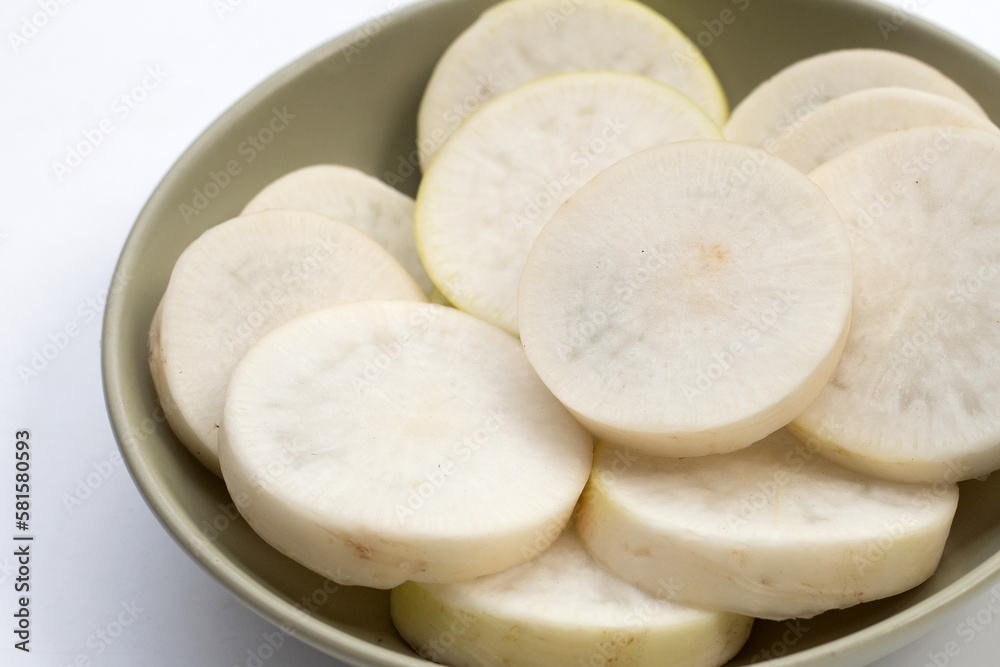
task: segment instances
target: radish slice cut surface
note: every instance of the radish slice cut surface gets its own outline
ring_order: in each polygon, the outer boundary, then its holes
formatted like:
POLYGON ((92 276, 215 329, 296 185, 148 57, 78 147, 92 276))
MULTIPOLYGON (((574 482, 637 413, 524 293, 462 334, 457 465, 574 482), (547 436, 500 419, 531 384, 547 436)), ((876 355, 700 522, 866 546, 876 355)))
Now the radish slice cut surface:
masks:
POLYGON ((372 301, 335 307, 298 318, 261 340, 245 357, 234 374, 226 404, 220 453, 224 477, 233 497, 247 498, 242 514, 259 535, 288 556, 338 583, 390 588, 408 580, 444 583, 494 573, 524 562, 524 549, 536 541, 538 532, 565 525, 588 477, 592 458, 592 437, 559 405, 534 374, 516 340, 500 330, 455 309, 429 304, 372 301))
POLYGON ((650 149, 618 163, 592 180, 561 208, 539 235, 522 274, 518 307, 522 340, 530 362, 555 395, 598 437, 665 456, 693 456, 720 453, 745 447, 792 420, 820 393, 837 363, 848 330, 852 282, 850 245, 842 222, 823 192, 796 169, 758 149, 717 141, 690 141, 650 149))
POLYGON ((830 197, 847 225, 855 257, 854 324, 840 365, 819 398, 789 427, 793 433, 839 463, 878 476, 909 482, 958 481, 986 474, 1000 466, 1000 136, 978 130, 934 127, 909 130, 877 139, 835 158, 809 175, 830 197))

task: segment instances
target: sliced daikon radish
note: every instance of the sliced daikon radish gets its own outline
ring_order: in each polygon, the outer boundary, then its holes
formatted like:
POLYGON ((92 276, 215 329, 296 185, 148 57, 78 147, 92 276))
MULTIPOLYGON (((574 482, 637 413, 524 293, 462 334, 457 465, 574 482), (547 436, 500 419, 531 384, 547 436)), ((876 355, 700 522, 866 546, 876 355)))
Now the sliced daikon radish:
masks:
POLYGON ((791 431, 840 464, 886 478, 912 482, 955 481, 980 476, 1000 467, 1000 164, 1000 135, 972 129, 922 128, 896 133, 864 144, 828 162, 809 176, 825 190, 847 225, 855 257, 854 323, 840 366, 818 399, 790 427, 791 431))
POLYGON ((450 582, 498 572, 524 561, 523 551, 537 540, 537 532, 565 525, 587 480, 592 459, 592 439, 555 400, 534 374, 515 338, 459 310, 431 304, 371 301, 334 307, 301 317, 271 333, 250 350, 233 375, 226 404, 219 450, 224 478, 233 496, 249 499, 240 512, 263 538, 288 556, 339 583, 391 588, 405 581, 450 582))
POLYGON ((543 381, 582 423, 602 439, 669 456, 693 456, 725 452, 747 446, 790 421, 819 394, 835 367, 847 335, 851 296, 851 254, 844 226, 822 191, 797 170, 759 149, 718 141, 689 141, 650 149, 624 160, 597 176, 560 208, 540 234, 524 267, 518 303, 521 337, 529 359, 543 381))
POLYGON ((845 469, 819 457, 782 429, 749 448, 725 455, 678 460, 638 456, 605 444, 598 446, 590 484, 585 492, 578 518, 579 533, 594 558, 619 576, 647 591, 665 590, 672 600, 771 619, 803 617, 897 594, 926 580, 937 568, 958 502, 957 484, 913 485, 874 479, 845 469))
POLYGON ((728 107, 721 85, 697 48, 675 26, 653 10, 634 0, 589 0, 584 3, 569 3, 564 0, 508 0, 489 9, 449 47, 439 62, 426 89, 418 117, 418 147, 424 171, 457 127, 487 101, 534 79, 554 73, 589 70, 612 70, 644 75, 674 87, 699 104, 718 125, 726 121, 728 107))
POLYGON ((261 190, 244 208, 242 214, 276 209, 307 210, 346 222, 369 235, 387 250, 410 273, 425 292, 430 292, 432 284, 420 261, 413 233, 414 200, 379 180, 353 168, 343 166, 322 164, 305 167, 284 175, 261 190))
POLYGON ((391 618, 402 636, 421 656, 445 665, 510 665, 549 667, 610 664, 637 667, 719 667, 739 652, 749 635, 753 619, 736 614, 692 609, 646 594, 604 570, 593 561, 572 529, 567 529, 543 554, 524 564, 500 573, 454 584, 428 584, 406 583, 391 592, 391 618))
POLYGON ((415 229, 421 256, 436 285, 454 305, 513 333, 518 332, 516 313, 517 287, 524 261, 539 230, 563 201, 604 168, 635 152, 660 144, 687 139, 722 139, 717 126, 698 108, 677 91, 645 77, 614 72, 589 72, 555 75, 539 79, 495 100, 470 119, 455 135, 426 174, 417 198, 415 229))
POLYGON ((855 91, 889 86, 911 88, 948 97, 985 116, 980 106, 964 89, 936 69, 910 56, 880 49, 846 49, 821 54, 794 63, 758 86, 735 108, 724 130, 727 139, 772 151, 787 136, 793 133, 810 114, 830 100, 855 91))
POLYGON ((781 138, 771 153, 807 173, 849 149, 890 132, 929 126, 951 126, 975 128, 987 131, 1000 132, 994 124, 982 114, 960 103, 937 94, 899 87, 887 87, 862 90, 831 100, 814 111, 796 129, 781 138))
POLYGON ((236 218, 208 230, 185 250, 177 262, 153 323, 150 338, 150 369, 169 424, 178 437, 202 463, 220 475, 217 440, 227 385, 242 355, 264 334, 300 314, 342 302, 376 298, 421 301, 426 297, 406 271, 377 243, 348 224, 306 211, 268 211, 236 218))

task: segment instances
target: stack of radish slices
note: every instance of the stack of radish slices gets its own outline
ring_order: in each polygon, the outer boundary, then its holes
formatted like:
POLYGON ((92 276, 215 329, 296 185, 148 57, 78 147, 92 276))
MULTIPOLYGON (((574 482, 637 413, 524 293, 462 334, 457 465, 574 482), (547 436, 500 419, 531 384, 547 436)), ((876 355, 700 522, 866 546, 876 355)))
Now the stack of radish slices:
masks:
POLYGON ((925 581, 937 568, 957 505, 957 483, 1000 469, 1000 132, 968 94, 936 69, 901 54, 861 49, 822 54, 793 65, 757 87, 726 120, 727 101, 699 51, 669 22, 633 0, 596 0, 571 6, 557 0, 507 0, 484 13, 442 57, 422 101, 418 140, 425 176, 416 202, 355 169, 323 164, 290 173, 263 190, 240 216, 206 232, 180 256, 152 325, 150 363, 157 390, 177 437, 239 497, 244 518, 274 548, 340 584, 392 589, 391 612, 399 632, 420 655, 448 665, 722 665, 741 650, 754 618, 803 618, 900 593, 925 581), (468 96, 492 98, 474 113, 458 114, 468 96))

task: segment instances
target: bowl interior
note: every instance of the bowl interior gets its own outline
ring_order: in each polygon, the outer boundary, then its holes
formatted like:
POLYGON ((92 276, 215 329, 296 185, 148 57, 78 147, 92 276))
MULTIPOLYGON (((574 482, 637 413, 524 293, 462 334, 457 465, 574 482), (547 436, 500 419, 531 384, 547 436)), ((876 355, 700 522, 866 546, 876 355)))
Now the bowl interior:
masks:
MULTIPOLYGON (((159 409, 147 364, 147 330, 176 258, 204 230, 235 215, 260 188, 283 173, 305 165, 324 162, 349 164, 379 177, 412 196, 420 180, 414 151, 416 111, 433 66, 448 45, 492 0, 436 0, 398 11, 373 29, 334 40, 271 77, 223 115, 178 159, 140 215, 122 254, 107 307, 103 344, 104 387, 114 430, 130 470, 150 506, 173 536, 207 569, 259 613, 313 645, 349 661, 388 665, 423 664, 392 628, 385 591, 336 586, 278 553, 255 535, 237 513, 222 481, 203 468, 173 436, 159 409)), ((885 37, 878 21, 894 21, 889 8, 850 0, 770 0, 761 3, 736 0, 649 0, 651 4, 699 43, 734 105, 759 82, 798 58, 832 49, 863 46, 903 51, 933 64, 964 86, 996 119, 1000 119, 1000 63, 939 30, 913 18, 885 37)), ((732 664, 741 665, 775 657, 774 665, 851 664, 877 659, 928 629, 936 614, 983 585, 1000 567, 1000 474, 987 481, 964 483, 959 509, 940 569, 928 582, 902 595, 794 624, 758 622, 750 642, 732 664)))

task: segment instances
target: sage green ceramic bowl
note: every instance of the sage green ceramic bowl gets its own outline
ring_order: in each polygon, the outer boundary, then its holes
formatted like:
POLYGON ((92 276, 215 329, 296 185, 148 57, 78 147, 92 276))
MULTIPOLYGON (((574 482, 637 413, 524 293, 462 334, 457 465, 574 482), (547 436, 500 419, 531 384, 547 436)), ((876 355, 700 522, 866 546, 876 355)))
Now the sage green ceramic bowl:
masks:
MULTIPOLYGON (((424 665, 393 629, 388 610, 388 592, 336 586, 276 552, 239 519, 222 481, 200 465, 173 436, 159 409, 147 364, 147 330, 176 259, 185 247, 209 227, 234 216, 262 186, 287 171, 316 162, 344 163, 391 181, 408 194, 416 192, 415 119, 421 95, 435 62, 451 41, 492 2, 488 0, 431 0, 397 12, 372 35, 357 34, 336 39, 269 78, 211 125, 171 168, 140 214, 122 252, 116 276, 107 305, 103 336, 103 382, 114 432, 134 480, 162 524, 197 561, 256 612, 318 648, 353 664, 424 665)), ((1000 122, 1000 63, 962 41, 913 17, 904 23, 884 5, 848 0, 653 0, 648 2, 699 42, 734 104, 761 81, 794 60, 844 46, 888 48, 911 54, 941 69, 967 89, 1000 122)), ((758 622, 747 646, 732 664, 745 665, 774 655, 773 667, 865 664, 887 654, 932 628, 944 613, 994 580, 1000 565, 1000 473, 987 482, 965 482, 955 523, 939 570, 928 582, 902 595, 804 621, 792 631, 782 623, 758 622)))

